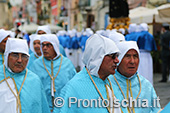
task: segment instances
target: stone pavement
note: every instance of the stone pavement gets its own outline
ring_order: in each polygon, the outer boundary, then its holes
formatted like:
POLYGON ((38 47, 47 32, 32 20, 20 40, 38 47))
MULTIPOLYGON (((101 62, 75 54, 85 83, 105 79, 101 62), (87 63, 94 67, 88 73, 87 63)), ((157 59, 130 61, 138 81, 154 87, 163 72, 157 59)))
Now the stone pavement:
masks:
POLYGON ((159 96, 160 100, 161 108, 165 107, 167 103, 168 104, 170 101, 170 81, 165 83, 159 83, 160 79, 161 81, 161 75, 162 77, 161 73, 155 73, 153 78, 154 80, 154 87, 158 96, 159 96))

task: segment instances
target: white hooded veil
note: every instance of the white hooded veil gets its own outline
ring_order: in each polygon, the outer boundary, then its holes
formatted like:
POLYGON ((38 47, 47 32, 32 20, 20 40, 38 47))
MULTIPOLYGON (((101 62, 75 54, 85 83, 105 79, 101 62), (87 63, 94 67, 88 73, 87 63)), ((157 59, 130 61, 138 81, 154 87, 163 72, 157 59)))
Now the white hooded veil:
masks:
POLYGON ((44 25, 42 26, 38 26, 38 28, 36 32, 37 35, 38 33, 38 31, 42 30, 43 31, 47 34, 51 34, 51 30, 49 26, 48 25, 44 25))
POLYGON ((29 53, 28 45, 26 40, 13 38, 8 38, 7 42, 6 43, 6 48, 4 54, 5 58, 4 59, 4 63, 7 69, 11 72, 12 72, 8 66, 8 55, 13 52, 26 54, 26 55, 30 56, 29 53))
MULTIPOLYGON (((57 55, 56 58, 60 55, 59 46, 59 41, 57 36, 53 34, 44 34, 40 36, 40 39, 41 43, 45 42, 46 41, 50 42, 52 44, 57 55)), ((41 47, 41 49, 42 49, 42 48, 41 47)))
POLYGON ((0 44, 2 41, 3 40, 9 35, 10 37, 10 33, 9 32, 4 30, 5 29, 0 29, 0 44))
MULTIPOLYGON (((33 53, 38 57, 39 57, 35 51, 34 48, 34 41, 36 40, 40 40, 40 36, 42 35, 33 34, 31 35, 30 36, 30 48, 33 53)), ((42 52, 42 51, 41 50, 41 52, 42 52)))
POLYGON ((125 41, 125 36, 123 34, 116 32, 112 32, 109 34, 109 38, 115 42, 116 44, 122 41, 125 41))
POLYGON ((138 47, 136 42, 134 41, 122 41, 124 42, 119 42, 117 45, 117 46, 119 49, 121 53, 118 57, 119 61, 119 65, 120 64, 125 54, 131 49, 135 49, 137 51, 138 55, 140 55, 138 47))
POLYGON ((88 70, 89 70, 90 74, 95 76, 99 77, 98 72, 98 71, 100 67, 102 62, 105 55, 119 52, 119 50, 113 41, 108 38, 105 37, 98 34, 95 34, 93 35, 86 41, 85 50, 82 58, 83 62, 88 70))

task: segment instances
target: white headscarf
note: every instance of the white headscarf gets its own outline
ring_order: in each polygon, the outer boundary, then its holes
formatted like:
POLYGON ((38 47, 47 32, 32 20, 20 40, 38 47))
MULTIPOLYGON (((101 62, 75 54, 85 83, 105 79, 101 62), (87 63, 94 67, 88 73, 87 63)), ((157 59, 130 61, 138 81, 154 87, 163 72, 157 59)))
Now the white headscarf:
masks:
POLYGON ((90 29, 92 28, 86 28, 86 32, 85 30, 87 37, 89 37, 95 33, 90 29))
POLYGON ((46 41, 50 42, 52 44, 57 55, 56 58, 60 55, 59 46, 59 41, 57 36, 53 34, 44 34, 40 36, 40 39, 41 43, 45 42, 46 41))
POLYGON ((7 69, 12 72, 8 66, 8 55, 13 52, 27 54, 25 55, 31 56, 29 54, 29 50, 28 45, 26 40, 13 38, 8 38, 7 42, 6 43, 6 48, 4 54, 5 58, 4 59, 4 63, 7 69))
POLYGON ((129 25, 128 33, 129 31, 129 33, 136 32, 137 26, 137 24, 133 23, 129 25))
POLYGON ((119 52, 119 50, 113 41, 108 38, 102 36, 98 34, 95 34, 90 37, 89 38, 86 42, 85 50, 82 58, 83 62, 89 71, 90 73, 91 74, 95 76, 99 77, 98 72, 99 69, 102 63, 103 59, 105 55, 114 53, 119 52))
POLYGON ((121 54, 118 56, 119 61, 119 65, 120 64, 125 54, 131 49, 135 49, 137 52, 139 56, 139 49, 136 42, 134 41, 124 41, 119 43, 118 42, 117 46, 119 49, 121 54))
POLYGON ((77 37, 78 38, 82 36, 82 32, 78 32, 76 33, 77 37))
POLYGON ((122 41, 125 41, 125 38, 123 34, 116 32, 112 32, 109 34, 109 38, 115 42, 115 44, 116 44, 122 41))
POLYGON ((38 31, 42 30, 43 31, 47 34, 51 34, 51 31, 49 26, 47 25, 43 25, 45 26, 39 26, 36 32, 37 35, 38 33, 38 31))
POLYGON ((96 34, 102 35, 103 31, 104 30, 98 30, 97 29, 96 34))
POLYGON ((142 23, 140 24, 141 30, 142 31, 148 31, 148 25, 146 23, 142 23))
POLYGON ((15 38, 15 32, 14 32, 10 30, 6 30, 9 34, 11 38, 15 38))
POLYGON ((10 35, 10 33, 3 29, 0 29, 0 44, 2 41, 3 40, 9 35, 10 35))
POLYGON ((35 51, 34 48, 34 42, 35 40, 39 40, 40 42, 40 36, 42 35, 33 34, 29 36, 30 38, 30 48, 33 53, 38 57, 39 57, 35 51))
POLYGON ((125 29, 124 28, 121 28, 117 30, 124 35, 125 33, 125 29))

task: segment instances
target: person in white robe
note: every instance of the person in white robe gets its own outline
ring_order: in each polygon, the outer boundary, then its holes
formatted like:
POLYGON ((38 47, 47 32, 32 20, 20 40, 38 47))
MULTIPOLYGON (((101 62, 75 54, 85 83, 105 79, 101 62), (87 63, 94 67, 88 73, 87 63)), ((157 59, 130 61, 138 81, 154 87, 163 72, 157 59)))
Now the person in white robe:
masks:
POLYGON ((47 100, 45 94, 44 88, 38 76, 31 71, 26 68, 29 59, 28 46, 26 40, 10 38, 7 41, 4 55, 5 57, 4 61, 4 65, 1 65, 0 68, 0 113, 50 113, 50 109, 49 109, 47 100))

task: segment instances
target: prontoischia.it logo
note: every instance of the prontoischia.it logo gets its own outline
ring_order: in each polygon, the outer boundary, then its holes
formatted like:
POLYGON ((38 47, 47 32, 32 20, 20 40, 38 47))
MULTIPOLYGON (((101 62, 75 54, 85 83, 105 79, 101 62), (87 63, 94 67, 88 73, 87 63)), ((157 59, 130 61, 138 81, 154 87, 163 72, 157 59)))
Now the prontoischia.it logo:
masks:
MULTIPOLYGON (((160 105, 159 101, 160 101, 159 97, 158 97, 154 99, 153 98, 152 106, 148 106, 150 105, 148 100, 146 99, 140 99, 140 97, 136 100, 131 97, 128 99, 124 99, 121 101, 118 99, 110 100, 106 99, 102 100, 100 97, 97 99, 78 99, 75 97, 69 97, 68 100, 68 107, 70 107, 75 104, 76 104, 77 107, 82 107, 80 106, 87 107, 121 107, 119 106, 126 107, 144 107, 142 108, 147 107, 160 107, 160 105)), ((56 107, 60 107, 64 106, 65 102, 65 100, 61 97, 57 97, 56 99, 55 97, 54 104, 56 107)))

